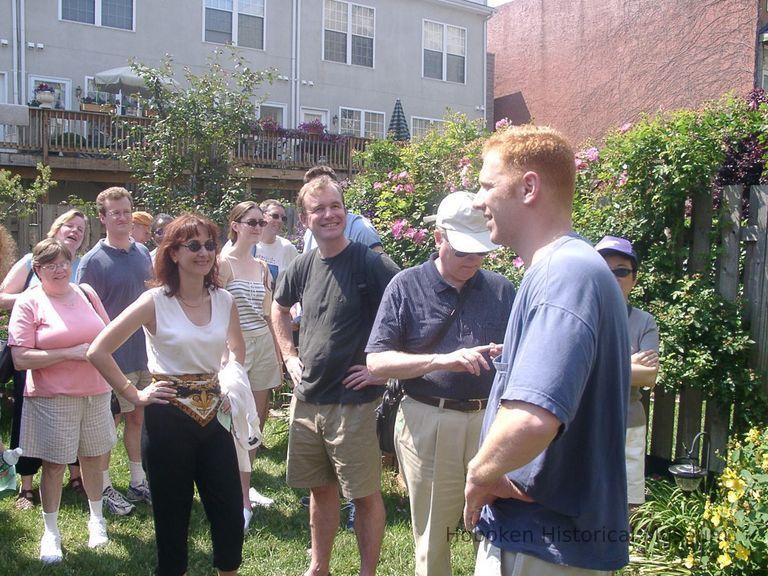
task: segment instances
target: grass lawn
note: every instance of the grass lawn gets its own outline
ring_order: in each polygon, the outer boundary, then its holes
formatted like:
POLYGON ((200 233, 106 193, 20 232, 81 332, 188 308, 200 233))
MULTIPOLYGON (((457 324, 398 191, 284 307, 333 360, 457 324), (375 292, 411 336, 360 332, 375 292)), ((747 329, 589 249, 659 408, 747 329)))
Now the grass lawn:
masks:
MULTIPOLYGON (((152 574, 155 558, 154 535, 151 510, 141 503, 129 517, 115 517, 106 512, 110 544, 96 551, 87 548, 88 502, 65 489, 63 494, 59 523, 63 539, 64 561, 59 565, 43 566, 38 559, 38 544, 43 531, 40 506, 33 511, 21 512, 14 508, 14 494, 6 491, 0 501, 0 575, 119 575, 143 576, 152 574)), ((300 505, 299 499, 305 492, 292 490, 284 483, 287 440, 285 411, 274 412, 267 424, 266 444, 270 449, 257 458, 251 484, 276 501, 271 509, 256 508, 250 531, 246 538, 240 575, 302 575, 308 564, 307 546, 309 542, 308 510, 300 505)), ((413 550, 407 498, 398 487, 391 470, 385 469, 383 477, 383 492, 387 513, 387 526, 378 574, 400 576, 413 573, 413 550)), ((189 550, 189 576, 213 574, 208 527, 202 507, 196 498, 190 527, 189 550)), ((342 525, 336 538, 331 569, 333 576, 351 576, 358 573, 359 559, 354 533, 343 528, 346 513, 342 513, 342 525)), ((473 574, 474 556, 473 545, 465 540, 452 543, 454 574, 458 576, 473 574)), ((114 452, 111 473, 114 485, 124 493, 129 477, 124 448, 121 439, 114 452)), ((0 435, 7 443, 9 436, 8 412, 6 403, 0 423, 0 435)))

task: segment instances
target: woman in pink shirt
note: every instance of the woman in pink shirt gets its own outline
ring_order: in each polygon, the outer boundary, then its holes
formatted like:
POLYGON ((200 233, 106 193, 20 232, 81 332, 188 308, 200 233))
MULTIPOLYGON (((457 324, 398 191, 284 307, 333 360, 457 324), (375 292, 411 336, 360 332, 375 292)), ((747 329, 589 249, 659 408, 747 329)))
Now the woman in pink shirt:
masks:
POLYGON ((44 530, 40 547, 40 559, 47 564, 62 561, 61 539, 57 519, 61 496, 63 472, 67 464, 79 456, 84 487, 89 501, 90 512, 88 546, 94 548, 105 545, 108 541, 102 510, 102 460, 115 444, 116 434, 110 410, 110 387, 85 358, 90 344, 103 329, 109 319, 95 291, 88 284, 80 287, 69 282, 73 255, 65 244, 52 237, 37 244, 32 253, 32 267, 42 282, 18 296, 9 322, 9 339, 15 366, 19 369, 32 371, 26 385, 20 444, 26 455, 42 459, 41 495, 44 523, 44 530))

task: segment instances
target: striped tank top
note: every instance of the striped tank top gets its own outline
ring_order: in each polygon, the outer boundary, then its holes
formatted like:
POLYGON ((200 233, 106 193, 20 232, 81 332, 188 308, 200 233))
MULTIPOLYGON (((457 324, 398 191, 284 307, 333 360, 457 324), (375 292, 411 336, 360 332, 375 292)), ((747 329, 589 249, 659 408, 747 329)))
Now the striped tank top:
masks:
POLYGON ((239 315, 242 331, 251 331, 261 329, 268 326, 264 315, 263 305, 266 293, 266 289, 262 281, 258 281, 238 279, 231 279, 226 286, 226 290, 233 296, 239 315))

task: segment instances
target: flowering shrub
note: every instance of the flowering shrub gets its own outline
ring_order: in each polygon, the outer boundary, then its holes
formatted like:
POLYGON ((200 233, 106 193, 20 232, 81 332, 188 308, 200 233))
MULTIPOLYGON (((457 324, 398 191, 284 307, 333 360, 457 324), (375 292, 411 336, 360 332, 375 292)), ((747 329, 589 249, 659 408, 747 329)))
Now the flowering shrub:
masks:
POLYGON ((319 118, 316 118, 308 122, 303 122, 298 124, 298 129, 304 132, 314 134, 321 134, 325 132, 325 126, 319 118))

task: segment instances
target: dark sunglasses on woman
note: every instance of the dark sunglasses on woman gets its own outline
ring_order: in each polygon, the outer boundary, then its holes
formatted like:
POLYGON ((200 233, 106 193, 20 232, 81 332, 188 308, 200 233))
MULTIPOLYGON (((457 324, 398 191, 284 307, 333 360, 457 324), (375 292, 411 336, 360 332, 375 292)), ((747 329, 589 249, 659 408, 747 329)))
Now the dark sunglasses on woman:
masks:
POLYGON ((213 240, 208 240, 204 243, 201 244, 198 240, 193 240, 185 244, 180 245, 195 253, 199 252, 203 247, 209 252, 215 252, 217 248, 217 243, 213 240))
POLYGON ((259 220, 255 219, 250 219, 246 221, 241 220, 238 222, 245 224, 250 227, 252 228, 261 227, 265 227, 268 223, 267 221, 263 219, 259 220))
POLYGON ((279 213, 267 213, 269 214, 265 214, 270 217, 274 220, 281 220, 286 223, 288 219, 287 216, 278 214, 279 213))

